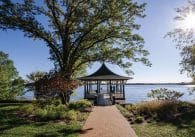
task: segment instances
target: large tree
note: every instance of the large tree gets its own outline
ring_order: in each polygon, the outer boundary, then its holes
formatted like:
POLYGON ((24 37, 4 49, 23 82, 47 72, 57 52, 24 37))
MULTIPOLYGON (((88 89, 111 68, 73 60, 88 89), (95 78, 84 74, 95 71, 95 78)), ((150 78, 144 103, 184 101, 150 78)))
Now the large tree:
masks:
POLYGON ((150 66, 150 64, 146 57, 148 53, 143 47, 144 41, 142 37, 136 33, 140 26, 134 22, 137 17, 143 18, 145 15, 143 15, 145 4, 140 4, 131 0, 53 0, 46 0, 37 2, 33 0, 22 0, 17 3, 10 0, 0 0, 0 29, 5 30, 9 29, 16 30, 20 30, 24 32, 25 36, 37 40, 43 40, 49 48, 51 56, 50 59, 54 61, 57 70, 64 73, 67 79, 69 79, 77 74, 79 74, 80 70, 84 70, 87 66, 96 61, 105 61, 116 64, 125 69, 127 73, 131 72, 130 68, 133 62, 140 61, 150 66))
POLYGON ((3 53, 5 52, 0 51, 0 100, 15 99, 16 96, 21 94, 23 92, 24 86, 24 82, 21 77, 19 77, 18 73, 15 67, 14 66, 13 61, 8 58, 8 54, 3 53))
POLYGON ((175 18, 175 22, 176 24, 174 30, 168 33, 168 37, 169 35, 175 43, 177 48, 181 51, 182 60, 181 61, 181 72, 187 72, 188 76, 192 77, 194 81, 195 79, 195 2, 192 1, 188 1, 188 4, 180 8, 177 8, 176 10, 177 14, 175 18))

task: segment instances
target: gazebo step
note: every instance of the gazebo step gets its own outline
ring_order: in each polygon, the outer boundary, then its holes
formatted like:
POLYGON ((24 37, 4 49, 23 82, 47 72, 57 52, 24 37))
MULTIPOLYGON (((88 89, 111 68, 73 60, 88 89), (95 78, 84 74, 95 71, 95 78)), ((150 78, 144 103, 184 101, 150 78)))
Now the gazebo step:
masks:
POLYGON ((109 97, 108 99, 108 97, 101 94, 97 97, 97 105, 101 105, 105 106, 108 105, 112 105, 112 101, 111 101, 109 97))

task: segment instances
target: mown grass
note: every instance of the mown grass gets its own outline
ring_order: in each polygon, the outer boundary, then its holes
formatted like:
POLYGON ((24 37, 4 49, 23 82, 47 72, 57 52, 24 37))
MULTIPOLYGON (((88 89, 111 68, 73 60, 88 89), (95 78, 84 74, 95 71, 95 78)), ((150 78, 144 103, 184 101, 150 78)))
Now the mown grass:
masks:
POLYGON ((121 112, 127 119, 135 131, 138 136, 139 137, 195 137, 195 105, 185 102, 156 102, 152 101, 154 102, 144 102, 137 104, 125 105, 123 106, 119 105, 118 108, 121 112), (138 117, 142 119, 137 120, 138 117))
POLYGON ((132 125, 132 127, 135 131, 138 136, 139 137, 194 137, 195 135, 195 119, 191 124, 184 126, 186 127, 179 127, 170 123, 160 123, 162 122, 155 123, 157 122, 153 123, 135 124, 132 125))
MULTIPOLYGON (((53 120, 47 121, 38 121, 34 120, 24 117, 21 116, 21 114, 20 110, 21 106, 24 106, 24 104, 11 104, 7 103, 9 104, 0 104, 0 136, 3 137, 74 137, 78 136, 81 130, 82 124, 81 126, 81 121, 73 120, 67 122, 61 121, 51 121, 53 120)), ((28 105, 30 104, 25 104, 28 105)))

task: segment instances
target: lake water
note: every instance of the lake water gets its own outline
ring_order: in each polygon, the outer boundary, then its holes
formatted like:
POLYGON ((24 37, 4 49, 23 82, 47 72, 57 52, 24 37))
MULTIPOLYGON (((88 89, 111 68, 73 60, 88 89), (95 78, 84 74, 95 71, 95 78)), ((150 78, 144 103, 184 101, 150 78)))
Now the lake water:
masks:
MULTIPOLYGON (((147 93, 151 91, 153 89, 165 88, 178 91, 184 93, 184 94, 181 99, 181 100, 188 101, 194 101, 195 97, 195 95, 189 95, 189 90, 193 88, 195 86, 189 85, 126 85, 125 88, 125 94, 126 98, 125 102, 128 103, 134 103, 148 100, 147 93)), ((84 90, 83 86, 82 86, 77 89, 76 89, 74 94, 71 97, 71 101, 75 101, 83 98, 84 96, 84 90)), ((27 93, 23 96, 28 99, 32 99, 33 97, 33 93, 27 93)))

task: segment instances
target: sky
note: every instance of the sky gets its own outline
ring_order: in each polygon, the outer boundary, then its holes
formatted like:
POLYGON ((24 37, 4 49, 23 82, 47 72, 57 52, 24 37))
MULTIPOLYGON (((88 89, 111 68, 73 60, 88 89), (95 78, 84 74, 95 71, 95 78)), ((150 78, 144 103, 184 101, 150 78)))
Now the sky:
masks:
MULTIPOLYGON (((180 74, 180 68, 179 63, 181 59, 179 52, 175 47, 173 43, 170 38, 164 38, 167 32, 173 29, 175 24, 174 25, 173 19, 176 15, 175 8, 180 7, 186 5, 187 0, 138 0, 139 2, 143 2, 147 3, 146 10, 145 12, 146 16, 144 19, 138 19, 137 22, 142 25, 138 32, 145 40, 145 48, 151 53, 148 57, 152 64, 152 67, 147 67, 140 63, 134 63, 132 69, 135 73, 132 80, 127 81, 130 83, 139 83, 146 82, 150 83, 179 82, 189 82, 191 79, 186 76, 186 74, 180 74)), ((31 39, 25 38, 22 32, 18 31, 12 31, 0 31, 0 50, 4 52, 9 54, 10 59, 14 60, 14 64, 20 75, 24 78, 26 78, 26 75, 32 72, 37 70, 44 71, 48 71, 53 68, 53 63, 49 59, 49 50, 42 41, 34 41, 31 39)), ((115 65, 107 64, 108 67, 114 72, 122 75, 126 75, 122 69, 115 65)), ((92 67, 87 69, 87 73, 90 74, 97 70, 101 65, 100 63, 95 63, 92 67)))

